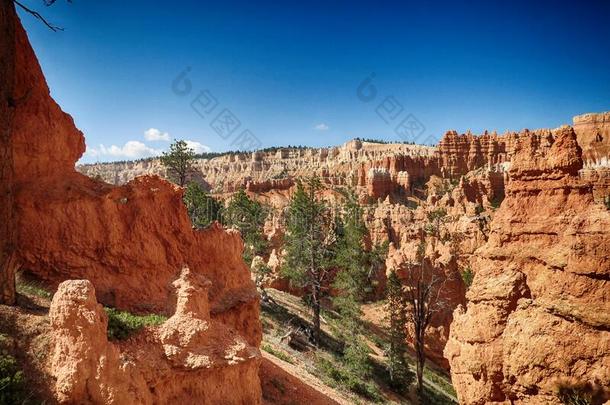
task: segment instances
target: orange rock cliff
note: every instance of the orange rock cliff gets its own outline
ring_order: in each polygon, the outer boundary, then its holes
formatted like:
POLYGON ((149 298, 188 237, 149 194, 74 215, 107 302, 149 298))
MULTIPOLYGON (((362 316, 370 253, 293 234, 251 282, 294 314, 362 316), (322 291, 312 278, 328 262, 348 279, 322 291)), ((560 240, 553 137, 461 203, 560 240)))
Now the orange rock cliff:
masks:
MULTIPOLYGON (((437 146, 371 143, 354 140, 336 148, 298 149, 232 154, 197 161, 197 179, 222 198, 244 186, 251 195, 279 208, 285 207, 296 178, 316 173, 329 185, 324 197, 337 198, 332 186, 354 186, 365 202, 365 220, 372 242, 389 241, 389 254, 382 272, 394 270, 403 275, 416 250, 419 232, 430 212, 443 208, 451 219, 442 241, 425 258, 437 274, 447 279, 443 298, 448 306, 435 315, 427 334, 426 352, 433 361, 449 370, 461 404, 556 404, 555 385, 562 377, 593 383, 610 391, 610 213, 602 203, 610 193, 610 113, 575 116, 572 127, 519 133, 471 135, 448 131, 437 146), (476 276, 468 289, 459 274, 469 268, 476 276)), ((49 368, 55 382, 52 392, 58 402, 88 403, 155 403, 180 402, 261 404, 259 376, 261 329, 258 294, 241 256, 243 245, 238 232, 215 225, 201 231, 193 229, 182 201, 182 190, 157 176, 166 174, 158 160, 73 167, 85 150, 84 138, 71 119, 52 99, 38 63, 10 0, 0 0, 0 267, 0 302, 11 303, 15 294, 11 276, 18 269, 57 289, 51 306, 52 350, 49 368), (107 317, 100 304, 140 313, 159 312, 171 317, 159 326, 149 327, 128 342, 116 344, 106 340, 107 317), (100 176, 116 186, 90 178, 100 176)), ((266 258, 256 258, 277 269, 282 259, 282 227, 271 219, 266 233, 274 250, 266 258)), ((282 280, 272 279, 269 285, 289 289, 282 280)))
POLYGON ((0 8, 2 34, 2 60, 1 151, 9 158, 2 161, 2 187, 10 193, 8 200, 3 192, 2 219, 2 275, 8 274, 7 268, 20 270, 59 288, 52 305, 51 314, 55 346, 52 369, 58 381, 54 392, 59 402, 82 403, 158 403, 183 399, 184 392, 190 392, 189 402, 216 403, 222 398, 229 403, 257 404, 262 400, 258 377, 261 334, 258 295, 241 256, 243 245, 238 233, 213 226, 204 231, 193 230, 184 206, 180 189, 156 176, 141 177, 121 187, 114 187, 76 172, 75 163, 85 150, 84 138, 69 116, 53 101, 37 60, 14 10, 13 1, 2 0, 0 8), (160 312, 173 316, 147 339, 147 346, 117 348, 105 340, 106 317, 97 302, 133 312, 160 312))
POLYGON ((573 128, 565 127, 554 131, 523 132, 516 137, 505 199, 493 219, 488 242, 475 252, 472 262, 476 275, 467 295, 468 304, 456 309, 445 354, 451 366, 452 379, 461 403, 470 404, 503 403, 520 404, 560 404, 555 394, 556 384, 565 376, 610 389, 610 213, 603 205, 594 203, 591 186, 577 176, 583 164, 581 150, 573 128))

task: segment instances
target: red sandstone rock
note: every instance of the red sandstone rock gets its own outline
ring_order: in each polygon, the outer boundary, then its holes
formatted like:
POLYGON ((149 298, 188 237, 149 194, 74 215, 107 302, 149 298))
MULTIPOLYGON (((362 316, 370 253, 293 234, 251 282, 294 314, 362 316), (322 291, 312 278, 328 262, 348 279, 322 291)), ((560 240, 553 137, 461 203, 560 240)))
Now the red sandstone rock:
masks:
POLYGON ((367 188, 369 196, 375 199, 387 197, 393 190, 394 187, 391 178, 390 173, 385 169, 376 168, 372 168, 368 171, 367 178, 367 188))
MULTIPOLYGON (((24 271, 55 287, 67 279, 85 279, 89 281, 65 284, 60 290, 51 313, 52 322, 58 334, 52 370, 58 378, 57 397, 61 402, 130 403, 152 403, 189 402, 191 396, 203 403, 217 403, 222 398, 235 398, 234 403, 258 403, 260 399, 257 356, 252 357, 261 341, 258 295, 241 256, 243 245, 237 232, 224 230, 216 224, 203 231, 193 230, 184 206, 180 189, 155 176, 140 177, 121 187, 93 180, 75 171, 74 164, 84 151, 84 138, 71 119, 51 98, 39 65, 9 1, 13 33, 7 38, 13 38, 14 77, 9 78, 15 102, 8 121, 10 127, 11 177, 2 171, 1 183, 14 193, 13 233, 14 261, 24 271), (158 344, 147 345, 151 337, 119 351, 105 340, 106 318, 94 298, 93 287, 97 291, 99 302, 130 311, 172 313, 174 308, 172 283, 185 265, 190 266, 192 278, 203 277, 209 280, 209 303, 200 303, 189 309, 178 302, 178 312, 167 323, 158 344), (179 348, 170 357, 162 345, 179 348), (193 311, 206 313, 183 323, 193 311), (210 324, 207 346, 203 322, 210 324), (202 356, 208 356, 211 366, 206 368, 202 356), (138 365, 136 373, 125 356, 138 365), (240 364, 230 369, 231 362, 240 364), (148 391, 142 388, 143 380, 148 391)), ((1 10, 5 12, 7 2, 3 2, 1 10)))
POLYGON ((101 305, 97 303, 93 286, 88 280, 63 281, 54 297, 50 311, 53 334, 53 350, 50 367, 56 379, 55 396, 59 403, 97 403, 122 404, 187 403, 216 404, 220 403, 245 404, 261 404, 261 390, 258 375, 261 354, 256 347, 251 346, 234 330, 211 318, 206 289, 212 284, 200 275, 184 268, 179 279, 173 283, 177 296, 176 313, 159 327, 149 327, 119 346, 108 341, 106 336, 107 316, 101 305))
POLYGON ((438 144, 439 167, 441 168, 442 173, 450 177, 455 177, 466 173, 479 167, 488 166, 499 164, 505 161, 510 153, 512 144, 512 139, 508 136, 499 136, 495 133, 491 135, 487 133, 480 136, 474 136, 470 133, 462 135, 458 135, 456 131, 448 131, 438 144))
POLYGON ((595 114, 585 114, 573 117, 573 126, 576 133, 578 142, 583 151, 583 161, 585 166, 590 167, 604 167, 608 168, 610 164, 610 112, 595 114))
POLYGON ((12 2, 4 1, 0 3, 0 157, 1 161, 0 166, 0 304, 15 304, 16 292, 14 278, 17 265, 13 255, 15 234, 14 229, 14 207, 12 188, 14 173, 11 139, 15 92, 15 27, 16 20, 14 7, 12 2))
POLYGON ((247 268, 241 259, 242 244, 238 234, 213 226, 204 231, 193 230, 184 206, 181 202, 182 192, 176 187, 157 177, 141 177, 122 187, 115 187, 91 179, 74 171, 74 163, 84 150, 84 137, 74 126, 72 119, 52 100, 35 57, 22 28, 18 25, 16 33, 16 92, 30 94, 15 109, 13 124, 12 147, 15 158, 16 251, 19 262, 24 270, 53 285, 70 278, 87 279, 93 283, 102 303, 134 311, 169 311, 168 298, 171 293, 171 283, 177 276, 178 269, 187 264, 196 272, 206 275, 213 283, 210 293, 213 317, 225 320, 242 331, 252 344, 258 344, 261 334, 258 316, 258 298, 247 268))
POLYGON ((506 198, 494 217, 488 242, 477 251, 473 263, 476 274, 473 285, 467 294, 468 306, 456 310, 449 340, 445 352, 451 366, 452 379, 461 402, 465 404, 483 404, 493 402, 524 404, 541 403, 550 404, 559 403, 553 392, 553 382, 562 377, 572 377, 581 381, 598 383, 610 389, 610 290, 607 285, 610 274, 610 233, 610 213, 602 206, 594 203, 590 186, 576 177, 582 164, 580 148, 576 142, 576 135, 571 128, 563 128, 553 133, 546 131, 520 133, 510 170, 506 198))

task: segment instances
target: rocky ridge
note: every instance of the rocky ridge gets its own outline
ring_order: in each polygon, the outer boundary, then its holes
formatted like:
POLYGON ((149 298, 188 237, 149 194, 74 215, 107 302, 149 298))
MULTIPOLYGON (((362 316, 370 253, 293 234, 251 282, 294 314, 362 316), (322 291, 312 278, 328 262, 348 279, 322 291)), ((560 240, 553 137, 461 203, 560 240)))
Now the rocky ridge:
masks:
POLYGON ((555 131, 524 132, 519 135, 511 161, 506 197, 493 219, 487 243, 477 250, 472 261, 476 276, 466 296, 469 303, 456 309, 445 354, 451 366, 452 379, 461 402, 467 404, 507 403, 540 404, 560 403, 555 394, 556 385, 564 376, 608 387, 610 356, 610 297, 609 293, 610 267, 607 250, 610 240, 610 213, 600 204, 594 204, 591 186, 577 176, 583 162, 577 136, 572 128, 565 127, 555 131))
MULTIPOLYGON (((2 123, 8 128, 7 147, 12 159, 3 162, 0 183, 8 188, 11 197, 9 230, 12 236, 10 260, 2 260, 2 275, 17 269, 53 288, 60 286, 51 315, 56 333, 55 355, 48 369, 59 380, 54 393, 56 401, 74 403, 125 403, 125 397, 138 403, 165 402, 163 392, 180 399, 182 387, 187 387, 203 402, 223 396, 229 403, 261 403, 258 377, 259 347, 261 336, 258 295, 241 256, 243 245, 238 233, 215 226, 203 231, 193 230, 182 200, 182 190, 156 176, 144 176, 119 188, 76 172, 75 163, 85 150, 84 138, 69 115, 63 112, 52 98, 37 60, 10 1, 1 1, 0 15, 11 23, 5 25, 8 57, 14 63, 9 80, 9 114, 2 114, 2 123), (164 349, 148 366, 141 364, 137 373, 123 360, 116 347, 105 340, 106 321, 96 302, 134 312, 175 314, 161 329, 160 342, 152 351, 164 349), (177 287, 179 297, 194 287, 197 294, 209 294, 209 303, 174 305, 177 287), (189 267, 192 278, 205 278, 209 281, 188 287, 174 284, 185 266, 189 267), (236 344, 206 343, 204 328, 209 328, 213 340, 220 336, 232 336, 236 344), (194 332, 195 340, 185 334, 196 323, 203 329, 194 332), (148 395, 158 381, 163 381, 163 391, 148 395), (216 357, 220 351, 235 356, 224 360, 216 357), (199 360, 210 358, 209 368, 199 360), (233 389, 241 377, 240 390, 233 389), (192 322, 182 322, 194 313, 192 322)), ((138 342, 139 347, 147 347, 144 342, 138 342)))

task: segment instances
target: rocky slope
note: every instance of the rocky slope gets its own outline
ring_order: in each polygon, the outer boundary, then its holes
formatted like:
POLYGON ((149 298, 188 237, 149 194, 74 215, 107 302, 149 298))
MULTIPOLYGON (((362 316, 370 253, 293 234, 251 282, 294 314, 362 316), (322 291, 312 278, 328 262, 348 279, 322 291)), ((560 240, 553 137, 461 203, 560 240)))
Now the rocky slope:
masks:
POLYGON ((451 366, 452 378, 461 402, 465 404, 505 403, 542 404, 560 403, 554 393, 555 384, 565 376, 589 383, 599 383, 610 389, 610 262, 608 252, 610 244, 610 213, 602 205, 594 203, 591 186, 577 176, 583 163, 576 135, 570 127, 554 131, 526 132, 519 134, 511 162, 506 198, 492 220, 489 241, 476 252, 472 262, 476 275, 472 286, 467 294, 468 304, 456 310, 445 354, 451 366))
MULTIPOLYGON (((52 287, 71 279, 80 279, 61 285, 52 314, 58 344, 50 371, 59 378, 55 398, 61 402, 84 403, 98 402, 125 403, 122 398, 141 403, 161 402, 184 395, 183 388, 191 391, 191 400, 206 402, 223 396, 228 403, 259 403, 258 361, 261 332, 257 291, 241 258, 242 243, 238 233, 214 227, 202 232, 193 230, 182 201, 182 191, 159 177, 142 177, 121 187, 114 187, 76 172, 73 166, 85 150, 84 138, 71 119, 52 99, 37 60, 14 10, 14 2, 3 0, 1 6, 2 29, 10 46, 2 49, 15 67, 1 67, 15 73, 9 77, 9 113, 2 109, 3 147, 13 158, 4 162, 0 182, 15 198, 8 207, 13 222, 7 222, 14 239, 7 239, 13 252, 9 264, 52 287), (98 302, 130 311, 175 313, 160 331, 159 344, 150 347, 150 359, 142 355, 138 373, 133 374, 131 367, 104 338, 105 319, 95 301, 94 288, 98 302), (175 289, 172 285, 187 265, 194 276, 209 280, 210 285, 175 289), (181 307, 181 293, 192 288, 199 294, 209 293, 209 304, 181 307), (230 336, 236 344, 216 342, 218 336, 230 336), (163 391, 154 392, 155 384, 163 383, 163 391), (181 322, 187 316, 194 317, 192 322, 181 322), (235 381, 242 378, 239 391, 235 381), (221 357, 230 351, 234 357, 221 357), (209 367, 201 361, 209 359, 209 367)), ((140 342, 137 346, 145 351, 148 343, 140 342)), ((3 276, 8 262, 3 254, 3 276)))

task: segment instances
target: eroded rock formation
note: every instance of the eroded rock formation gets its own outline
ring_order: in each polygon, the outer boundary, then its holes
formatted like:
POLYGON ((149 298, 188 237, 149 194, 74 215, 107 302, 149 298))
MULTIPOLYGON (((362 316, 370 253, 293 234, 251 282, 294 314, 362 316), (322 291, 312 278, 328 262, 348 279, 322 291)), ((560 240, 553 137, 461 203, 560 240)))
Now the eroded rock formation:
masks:
MULTIPOLYGON (((248 270, 241 258, 243 247, 239 234, 214 225, 204 231, 193 230, 183 203, 181 190, 156 176, 141 177, 121 187, 116 187, 75 172, 75 163, 85 150, 84 138, 69 116, 52 99, 37 60, 10 1, 2 1, 2 41, 9 45, 1 50, 11 63, 2 58, 2 93, 8 92, 9 111, 2 103, 0 149, 9 158, 1 161, 0 183, 9 196, 8 205, 2 205, 1 238, 6 225, 13 236, 2 240, 2 265, 6 264, 5 241, 12 251, 10 264, 53 287, 61 286, 51 317, 59 335, 52 371, 58 378, 57 397, 64 402, 129 403, 169 402, 183 400, 190 391, 205 403, 215 403, 225 395, 233 403, 258 403, 260 399, 257 352, 261 337, 258 296, 248 270), (209 297, 209 302, 181 306, 178 299, 178 311, 161 329, 159 343, 141 342, 120 350, 105 340, 105 318, 94 298, 93 288, 100 303, 135 312, 174 313, 172 282, 178 279, 184 265, 191 269, 192 278, 203 277, 211 283, 191 283, 191 287, 178 286, 181 294, 194 288, 209 297), (137 373, 124 358, 129 349, 138 366, 137 373), (239 365, 231 369, 223 366, 233 362, 239 365), (70 279, 88 280, 62 284, 70 279), (4 223, 7 211, 11 219, 4 223), (209 365, 201 359, 209 356, 209 365), (4 77, 5 71, 14 73, 4 77)), ((193 302, 199 292, 193 292, 186 301, 193 302)))
POLYGON ((258 320, 258 298, 247 268, 241 259, 242 243, 238 233, 213 226, 203 232, 193 230, 184 206, 181 202, 182 191, 159 177, 141 177, 121 187, 116 187, 89 178, 75 171, 74 164, 85 149, 82 133, 75 128, 73 121, 49 96, 49 90, 23 29, 16 24, 16 94, 28 94, 15 108, 11 138, 15 174, 16 254, 22 269, 55 286, 65 279, 88 279, 95 286, 100 302, 123 309, 142 312, 167 312, 172 283, 182 265, 188 265, 192 270, 206 275, 214 283, 209 292, 213 316, 235 324, 254 345, 260 340, 260 324, 258 320))
POLYGON ((476 275, 472 286, 467 294, 468 304, 456 310, 445 354, 451 366, 452 379, 461 402, 467 404, 506 403, 541 404, 559 403, 554 391, 554 385, 561 377, 571 377, 584 382, 596 382, 610 388, 610 256, 610 213, 602 205, 594 203, 590 185, 579 178, 577 174, 583 163, 576 135, 571 128, 565 127, 553 132, 547 130, 520 133, 511 162, 506 197, 493 219, 488 242, 478 250, 472 262, 476 275))
POLYGON ((176 312, 165 323, 157 327, 149 327, 120 345, 107 341, 108 318, 101 305, 97 303, 93 284, 86 280, 72 280, 61 283, 51 305, 50 316, 53 333, 53 352, 51 358, 51 369, 56 380, 54 394, 59 403, 151 404, 155 403, 248 404, 261 404, 261 390, 258 374, 261 352, 243 339, 238 332, 211 318, 207 290, 213 283, 185 267, 173 285, 176 290, 176 312))
POLYGON ((13 118, 15 86, 15 13, 11 2, 4 0, 0 2, 0 304, 13 304, 15 300, 15 284, 14 280, 16 263, 13 255, 14 247, 14 232, 13 195, 12 188, 14 171, 13 166, 13 153, 11 145, 11 137, 13 129, 13 118))
POLYGON ((578 142, 583 150, 583 167, 580 172, 580 177, 593 185, 593 194, 596 201, 601 202, 610 201, 610 112, 605 113, 580 115, 573 118, 574 126, 578 142))

